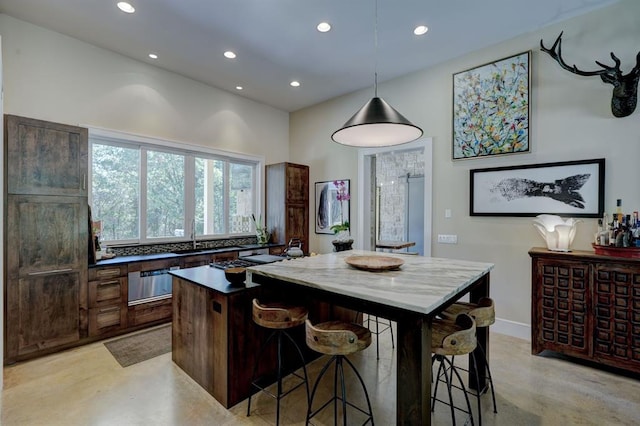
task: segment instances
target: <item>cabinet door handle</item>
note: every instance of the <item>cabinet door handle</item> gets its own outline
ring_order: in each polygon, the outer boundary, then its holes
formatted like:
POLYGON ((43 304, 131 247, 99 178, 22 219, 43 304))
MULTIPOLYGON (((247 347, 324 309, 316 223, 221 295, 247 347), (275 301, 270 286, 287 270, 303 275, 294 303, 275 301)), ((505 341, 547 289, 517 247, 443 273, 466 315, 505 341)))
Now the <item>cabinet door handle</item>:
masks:
POLYGON ((106 313, 115 311, 120 310, 120 307, 118 306, 113 307, 100 309, 99 313, 106 313))
POLYGON ((47 270, 49 271, 34 272, 28 273, 29 276, 33 276, 49 274, 60 273, 69 272, 73 270, 74 269, 68 268, 67 269, 47 270))
POLYGON ((112 280, 114 281, 108 281, 100 282, 99 281, 98 286, 117 285, 119 284, 119 280, 112 280))
POLYGON ((83 184, 82 189, 85 190, 86 190, 86 181, 87 175, 85 174, 83 174, 83 184))

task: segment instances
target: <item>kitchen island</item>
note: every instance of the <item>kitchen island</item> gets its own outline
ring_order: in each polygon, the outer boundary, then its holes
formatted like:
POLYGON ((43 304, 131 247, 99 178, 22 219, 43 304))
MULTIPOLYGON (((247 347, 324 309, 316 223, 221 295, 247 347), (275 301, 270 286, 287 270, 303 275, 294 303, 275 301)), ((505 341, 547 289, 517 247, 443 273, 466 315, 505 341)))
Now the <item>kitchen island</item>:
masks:
MULTIPOLYGON (((227 281, 223 270, 207 265, 170 271, 173 279, 172 361, 226 408, 230 407, 247 398, 254 389, 250 385, 254 364, 260 348, 272 331, 256 325, 252 318, 252 299, 268 300, 271 292, 247 279, 243 285, 233 285, 227 281)), ((269 376, 276 367, 276 351, 273 345, 262 353, 257 376, 269 376)), ((327 320, 331 310, 327 304, 309 301, 309 317, 316 321, 327 320)), ((319 356, 304 345, 304 327, 298 327, 290 333, 304 351, 306 360, 310 361, 319 356)), ((300 367, 296 354, 285 354, 284 367, 300 367)))
POLYGON ((206 265, 192 268, 171 271, 173 283, 172 360, 194 380, 225 407, 230 407, 248 396, 251 369, 246 367, 252 364, 264 333, 252 321, 249 307, 253 297, 258 297, 260 287, 252 284, 232 286, 226 279, 223 270, 206 265))
MULTIPOLYGON (((398 425, 431 425, 430 403, 431 385, 431 324, 435 315, 466 294, 470 294, 471 301, 477 301, 480 297, 489 295, 489 274, 494 264, 458 260, 373 252, 357 250, 352 250, 251 267, 248 271, 251 281, 274 291, 279 291, 292 297, 296 295, 337 304, 353 309, 388 318, 397 322, 398 332, 396 411, 398 425), (398 270, 388 270, 377 272, 355 269, 344 262, 349 256, 379 256, 399 258, 405 262, 398 270)), ((479 330, 478 341, 488 355, 488 333, 479 330)), ((483 389, 485 378, 481 373, 480 383, 472 385, 483 389)), ((481 364, 478 371, 486 371, 481 364)))

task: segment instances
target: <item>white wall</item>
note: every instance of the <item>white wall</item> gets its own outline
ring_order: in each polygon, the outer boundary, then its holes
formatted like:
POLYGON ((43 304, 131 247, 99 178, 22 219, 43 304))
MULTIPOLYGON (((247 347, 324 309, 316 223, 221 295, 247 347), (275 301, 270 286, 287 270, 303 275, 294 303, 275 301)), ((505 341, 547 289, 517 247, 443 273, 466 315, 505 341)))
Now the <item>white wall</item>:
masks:
MULTIPOLYGON (((379 85, 379 94, 404 115, 422 128, 427 136, 433 137, 433 234, 458 234, 458 245, 443 245, 432 242, 432 256, 493 262, 496 266, 491 277, 491 292, 496 301, 498 318, 522 324, 530 324, 530 291, 531 269, 528 251, 531 247, 545 245, 528 218, 469 217, 469 169, 606 157, 605 210, 612 212, 617 198, 622 198, 626 212, 640 209, 640 107, 628 118, 614 118, 610 111, 612 86, 605 84, 597 77, 581 77, 561 69, 557 63, 539 49, 540 38, 549 46, 563 29, 563 54, 567 62, 585 70, 599 69, 594 60, 612 64, 609 54, 612 50, 621 60, 623 72, 629 72, 636 63, 640 37, 640 1, 626 0, 608 8, 548 27, 399 79, 379 85), (527 50, 532 50, 532 72, 530 132, 531 153, 457 161, 451 161, 452 74, 527 50), (444 209, 452 209, 453 218, 444 219, 444 209)), ((372 96, 372 90, 365 90, 292 113, 290 128, 291 161, 310 165, 311 182, 345 178, 352 179, 352 188, 357 188, 357 150, 331 142, 330 135, 372 96)), ((591 250, 590 242, 596 229, 596 219, 586 219, 579 227, 574 248, 591 250)), ((310 249, 320 252, 330 251, 330 235, 314 235, 312 230, 310 249)), ((356 229, 357 215, 353 211, 352 220, 356 229)), ((352 193, 354 202, 360 194, 352 193)))
POLYGON ((266 164, 287 161, 289 157, 288 113, 203 84, 145 63, 79 41, 8 16, 0 14, 0 32, 4 45, 5 113, 77 125, 85 125, 207 146, 213 148, 266 157, 266 164))
MULTIPOLYGON (((4 66, 4 113, 24 116, 74 125, 82 125, 109 129, 264 157, 266 164, 288 161, 289 155, 289 113, 211 87, 145 63, 131 59, 4 15, 0 13, 0 33, 3 45, 1 62, 4 66)), ((2 364, 2 339, 0 339, 0 367, 2 364)), ((0 314, 0 326, 4 316, 0 314)))

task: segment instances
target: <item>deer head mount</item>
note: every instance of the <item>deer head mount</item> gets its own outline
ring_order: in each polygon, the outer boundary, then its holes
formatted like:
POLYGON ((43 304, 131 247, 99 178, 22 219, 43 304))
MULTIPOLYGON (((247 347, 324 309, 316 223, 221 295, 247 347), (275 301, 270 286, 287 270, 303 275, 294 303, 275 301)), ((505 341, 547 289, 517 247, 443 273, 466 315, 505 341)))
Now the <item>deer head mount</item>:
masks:
POLYGON ((628 74, 623 75, 620 69, 621 61, 611 52, 611 57, 615 63, 615 66, 609 66, 595 60, 596 64, 603 68, 602 70, 592 71, 582 71, 577 68, 576 65, 570 66, 565 63, 561 55, 561 38, 563 33, 562 31, 550 49, 544 47, 542 38, 540 42, 541 50, 549 54, 552 58, 556 60, 562 68, 575 74, 586 76, 600 76, 603 82, 611 84, 614 86, 611 104, 612 112, 615 117, 625 117, 631 115, 635 110, 637 103, 638 82, 640 77, 640 52, 638 52, 636 65, 628 74))

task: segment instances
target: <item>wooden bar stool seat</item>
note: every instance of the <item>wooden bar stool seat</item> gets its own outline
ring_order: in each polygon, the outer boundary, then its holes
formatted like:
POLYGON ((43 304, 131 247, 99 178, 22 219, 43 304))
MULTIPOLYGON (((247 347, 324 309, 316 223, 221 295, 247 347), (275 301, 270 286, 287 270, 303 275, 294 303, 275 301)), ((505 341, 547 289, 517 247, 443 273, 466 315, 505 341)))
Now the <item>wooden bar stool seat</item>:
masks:
POLYGON ((473 416, 465 385, 458 370, 449 358, 458 355, 472 354, 477 346, 476 327, 474 320, 468 314, 460 314, 454 319, 435 319, 432 324, 432 337, 431 342, 433 355, 432 360, 432 366, 438 360, 439 366, 435 379, 435 385, 432 397, 432 411, 434 411, 436 401, 449 405, 451 411, 452 423, 456 425, 455 410, 468 414, 472 426, 474 425, 473 416), (466 409, 455 406, 453 399, 452 388, 458 388, 462 390, 466 403, 466 409), (438 384, 443 378, 447 386, 448 402, 438 398, 438 384), (458 381, 458 387, 453 384, 454 374, 458 381))
MULTIPOLYGON (((482 297, 477 303, 461 302, 456 302, 441 313, 442 317, 451 319, 462 313, 469 314, 475 321, 477 329, 489 327, 495 323, 495 304, 492 298, 486 297, 482 297)), ((482 346, 477 346, 486 369, 487 380, 491 391, 494 413, 497 413, 497 407, 493 382, 490 368, 488 360, 482 346)), ((479 415, 479 425, 482 425, 481 401, 480 397, 486 388, 472 393, 477 399, 479 415)))
MULTIPOLYGON (((280 303, 260 303, 257 298, 252 301, 252 316, 255 323, 263 327, 274 330, 262 346, 257 356, 253 371, 251 386, 263 391, 276 400, 276 425, 279 425, 280 413, 280 400, 287 395, 302 385, 306 385, 307 403, 309 402, 309 385, 305 359, 299 346, 286 330, 302 325, 308 319, 308 309, 301 306, 293 306, 280 303), (290 373, 300 381, 284 392, 282 383, 283 377, 283 338, 289 341, 297 353, 302 364, 303 375, 299 375, 295 370, 290 373), (273 381, 263 378, 256 378, 257 371, 260 359, 265 350, 275 338, 277 349, 277 359, 276 374, 277 390, 275 394, 266 389, 273 381)), ((248 399, 247 416, 251 414, 251 393, 248 399)))
POLYGON ((477 303, 461 302, 457 302, 447 308, 441 315, 444 317, 454 319, 461 313, 465 313, 474 318, 477 328, 487 327, 495 323, 495 304, 492 298, 483 297, 477 303))
POLYGON ((300 306, 292 306, 280 303, 261 304, 257 299, 254 299, 252 313, 254 322, 263 327, 271 329, 289 329, 303 324, 308 316, 308 309, 300 306))
POLYGON ((334 424, 338 425, 338 401, 342 402, 342 415, 343 425, 350 425, 347 416, 347 406, 353 408, 366 415, 367 417, 363 425, 370 423, 374 424, 372 409, 367 389, 361 376, 353 364, 346 356, 363 350, 371 345, 371 332, 366 328, 356 324, 339 321, 331 321, 313 325, 307 319, 306 324, 306 343, 313 351, 332 356, 322 369, 314 385, 309 402, 306 422, 307 426, 311 419, 334 401, 334 424), (343 366, 345 362, 352 369, 359 381, 365 394, 368 412, 348 401, 347 402, 345 376, 343 366), (312 411, 314 397, 320 382, 330 366, 335 363, 334 388, 333 396, 317 409, 312 411), (338 383, 341 389, 340 395, 338 395, 338 383))

